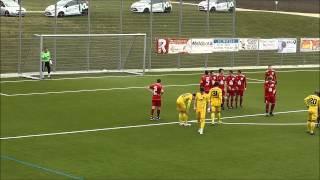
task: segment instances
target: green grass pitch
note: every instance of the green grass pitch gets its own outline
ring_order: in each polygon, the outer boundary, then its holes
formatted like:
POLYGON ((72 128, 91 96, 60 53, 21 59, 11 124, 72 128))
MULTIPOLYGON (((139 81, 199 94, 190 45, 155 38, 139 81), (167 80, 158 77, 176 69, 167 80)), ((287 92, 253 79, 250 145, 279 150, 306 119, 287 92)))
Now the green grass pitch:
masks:
MULTIPOLYGON (((193 123, 191 127, 186 128, 178 126, 175 100, 181 93, 197 91, 200 73, 172 73, 168 75, 155 73, 144 76, 108 77, 38 81, 6 82, 2 79, 1 86, 1 138, 27 135, 92 130, 97 131, 68 134, 10 139, 1 139, 1 179, 34 179, 97 179, 118 180, 122 179, 195 180, 270 180, 319 180, 319 130, 316 130, 316 136, 307 135, 305 125, 244 125, 224 124, 217 126, 206 126, 204 135, 197 134, 197 124, 193 123), (149 117, 151 94, 145 87, 154 82, 156 78, 161 78, 165 87, 161 120, 157 122, 150 122, 149 117), (97 130, 103 128, 115 128, 111 129, 97 130), (116 127, 126 127, 121 129, 116 127)), ((264 112, 263 93, 263 84, 255 79, 263 79, 263 71, 245 71, 249 81, 243 108, 223 111, 222 117, 226 117, 223 121, 227 123, 305 123, 307 116, 303 102, 303 98, 310 94, 319 87, 319 71, 315 69, 293 71, 279 70, 278 96, 276 112, 285 112, 271 117, 259 115, 264 112)), ((189 119, 195 119, 193 111, 189 119)))

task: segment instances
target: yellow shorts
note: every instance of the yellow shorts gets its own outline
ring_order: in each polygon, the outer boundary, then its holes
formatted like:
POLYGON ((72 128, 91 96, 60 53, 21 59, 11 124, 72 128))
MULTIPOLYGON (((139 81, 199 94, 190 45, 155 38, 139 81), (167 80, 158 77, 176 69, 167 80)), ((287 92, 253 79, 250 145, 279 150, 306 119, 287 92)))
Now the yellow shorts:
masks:
POLYGON ((182 112, 186 112, 186 106, 184 102, 181 102, 177 101, 176 103, 177 107, 177 111, 182 112))
POLYGON ((220 100, 215 100, 217 99, 211 101, 211 106, 221 106, 221 104, 222 104, 220 100))
POLYGON ((196 110, 196 115, 199 120, 200 118, 200 121, 205 121, 206 111, 202 110, 196 110))
POLYGON ((214 112, 221 112, 221 105, 219 106, 213 106, 212 104, 211 109, 211 111, 214 112))
POLYGON ((308 120, 311 121, 316 121, 318 117, 318 115, 317 111, 313 110, 308 110, 308 120))

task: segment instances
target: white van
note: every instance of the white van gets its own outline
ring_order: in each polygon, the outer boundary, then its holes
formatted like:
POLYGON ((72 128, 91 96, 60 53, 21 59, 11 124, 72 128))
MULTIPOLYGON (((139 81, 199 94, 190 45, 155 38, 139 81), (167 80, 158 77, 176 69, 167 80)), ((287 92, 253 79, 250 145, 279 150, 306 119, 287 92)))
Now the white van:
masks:
MULTIPOLYGON (((162 12, 167 13, 171 12, 172 8, 171 2, 168 0, 152 0, 152 12, 162 12)), ((131 5, 130 9, 132 12, 147 13, 151 12, 151 0, 141 0, 137 2, 135 2, 131 5)))
MULTIPOLYGON (((18 3, 12 0, 0 0, 0 15, 3 16, 18 16, 20 15, 19 11, 20 13, 20 8, 18 3)), ((21 16, 25 16, 26 13, 26 9, 22 7, 21 8, 21 16)))
POLYGON ((57 9, 55 12, 55 4, 48 6, 45 10, 44 15, 50 17, 58 16, 59 17, 69 16, 80 15, 87 15, 88 13, 88 2, 85 0, 59 0, 56 5, 57 9), (56 12, 56 14, 54 13, 56 12))
MULTIPOLYGON (((234 1, 232 0, 209 0, 209 11, 212 12, 220 11, 225 12, 233 12, 234 8, 234 1)), ((198 7, 199 11, 208 11, 208 0, 204 0, 206 1, 201 1, 198 5, 198 7)))

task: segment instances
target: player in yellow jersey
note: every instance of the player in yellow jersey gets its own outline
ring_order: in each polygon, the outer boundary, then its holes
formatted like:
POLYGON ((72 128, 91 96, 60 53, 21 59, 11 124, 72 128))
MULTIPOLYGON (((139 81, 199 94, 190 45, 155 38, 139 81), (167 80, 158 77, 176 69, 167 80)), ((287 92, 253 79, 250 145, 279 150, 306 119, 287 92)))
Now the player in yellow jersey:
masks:
POLYGON ((314 132, 316 121, 318 117, 318 110, 320 106, 320 103, 319 92, 315 92, 315 94, 314 95, 310 95, 304 99, 304 102, 308 109, 308 120, 307 125, 308 133, 311 133, 309 134, 314 135, 314 132))
MULTIPOLYGON (((318 107, 318 112, 317 123, 317 127, 320 128, 320 105, 318 107)), ((319 98, 320 96, 320 91, 316 92, 319 98)), ((318 103, 320 104, 320 102, 318 103)))
POLYGON ((205 125, 206 111, 207 105, 209 101, 209 99, 208 94, 206 94, 203 87, 201 87, 200 90, 200 92, 196 93, 194 104, 194 109, 196 112, 197 119, 199 124, 199 128, 198 132, 201 134, 203 134, 203 132, 205 125))
POLYGON ((222 91, 219 87, 219 83, 217 82, 215 82, 212 89, 209 92, 209 99, 211 107, 211 110, 209 107, 208 111, 211 112, 212 125, 214 125, 215 121, 215 117, 217 117, 219 124, 221 123, 221 113, 222 95, 222 91))
POLYGON ((196 94, 186 93, 179 96, 176 102, 177 108, 177 110, 179 114, 179 125, 184 126, 190 126, 192 125, 188 123, 188 118, 189 110, 192 100, 194 100, 196 94))

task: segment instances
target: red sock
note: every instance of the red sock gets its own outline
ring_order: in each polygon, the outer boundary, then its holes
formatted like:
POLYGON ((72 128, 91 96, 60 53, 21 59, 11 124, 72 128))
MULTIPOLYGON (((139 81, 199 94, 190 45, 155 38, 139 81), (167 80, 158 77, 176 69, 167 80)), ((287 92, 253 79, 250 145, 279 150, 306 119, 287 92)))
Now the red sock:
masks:
POLYGON ((225 98, 223 96, 222 101, 222 108, 224 106, 225 102, 225 98))
POLYGON ((271 111, 270 111, 272 114, 275 107, 275 104, 272 104, 271 107, 271 111))
POLYGON ((237 108, 238 104, 238 96, 236 96, 235 99, 235 105, 237 108))
POLYGON ((232 95, 231 97, 231 107, 233 107, 233 101, 234 97, 232 95))
POLYGON ((267 114, 269 111, 269 103, 266 103, 266 108, 265 106, 266 112, 267 114))
POLYGON ((227 99, 227 107, 229 107, 230 96, 228 96, 227 99))
POLYGON ((160 115, 160 110, 157 110, 157 117, 161 116, 160 115))

